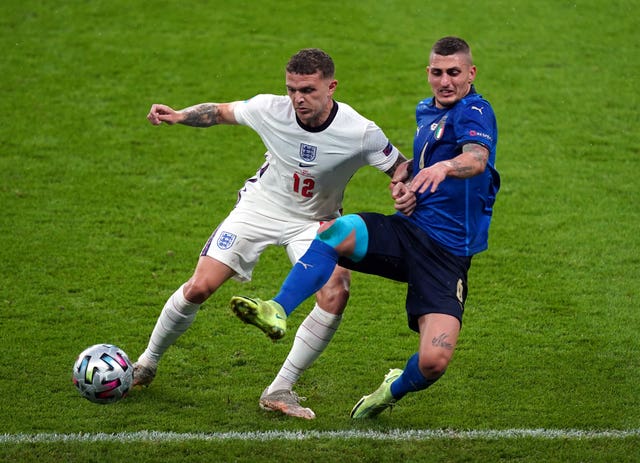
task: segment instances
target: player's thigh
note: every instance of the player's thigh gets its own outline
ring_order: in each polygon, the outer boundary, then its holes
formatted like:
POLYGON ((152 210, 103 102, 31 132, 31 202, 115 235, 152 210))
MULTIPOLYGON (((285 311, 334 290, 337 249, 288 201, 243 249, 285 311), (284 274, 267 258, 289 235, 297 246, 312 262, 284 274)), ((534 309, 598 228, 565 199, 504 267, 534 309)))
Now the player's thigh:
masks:
POLYGON ((236 280, 247 281, 251 279, 252 272, 259 259, 259 257, 269 245, 278 245, 281 232, 281 221, 276 221, 250 210, 234 209, 229 215, 218 227, 211 236, 202 251, 201 256, 208 256, 228 266, 236 272, 236 280))
POLYGON ((311 243, 316 237, 320 224, 319 222, 292 223, 294 222, 288 224, 284 234, 284 244, 287 255, 292 265, 296 263, 305 253, 308 249, 311 243))
POLYGON ((205 300, 229 279, 235 276, 236 272, 227 265, 215 259, 208 256, 201 256, 198 261, 195 271, 185 286, 185 297, 192 302, 201 303, 205 300))
POLYGON ((403 224, 398 218, 377 213, 358 213, 364 222, 367 230, 366 247, 365 251, 359 254, 364 256, 357 261, 347 257, 341 257, 338 262, 345 267, 358 272, 376 275, 397 281, 406 282, 410 262, 407 258, 408 245, 411 241, 407 239, 403 229, 403 224))

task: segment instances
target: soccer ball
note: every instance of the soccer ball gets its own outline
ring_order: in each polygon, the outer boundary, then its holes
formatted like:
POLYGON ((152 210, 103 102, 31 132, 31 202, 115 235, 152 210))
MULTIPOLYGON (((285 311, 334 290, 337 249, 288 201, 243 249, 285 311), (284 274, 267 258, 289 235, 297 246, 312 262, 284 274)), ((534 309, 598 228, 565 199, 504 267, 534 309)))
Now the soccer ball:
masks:
POLYGON ((82 396, 92 402, 102 404, 117 402, 126 396, 133 384, 133 366, 125 352, 113 345, 107 344, 98 344, 90 347, 80 353, 73 367, 73 382, 82 396))

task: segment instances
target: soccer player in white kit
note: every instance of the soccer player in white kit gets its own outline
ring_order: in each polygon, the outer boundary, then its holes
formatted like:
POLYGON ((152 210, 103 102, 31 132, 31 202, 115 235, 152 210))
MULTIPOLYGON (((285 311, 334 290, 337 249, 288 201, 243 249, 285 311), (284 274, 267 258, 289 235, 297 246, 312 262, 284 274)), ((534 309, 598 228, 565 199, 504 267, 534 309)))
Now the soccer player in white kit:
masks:
MULTIPOLYGON (((338 82, 334 79, 334 64, 329 55, 318 49, 303 49, 291 57, 286 68, 287 96, 260 94, 248 100, 225 103, 203 103, 177 111, 165 105, 153 104, 147 118, 153 125, 178 123, 195 127, 207 127, 219 124, 236 124, 248 126, 258 133, 267 149, 265 162, 239 192, 236 206, 212 234, 203 249, 192 277, 168 299, 151 334, 147 347, 134 365, 134 386, 148 386, 154 378, 162 355, 192 323, 200 306, 228 279, 249 280, 260 255, 268 245, 284 246, 292 265, 304 253, 314 238, 320 223, 340 216, 344 191, 349 180, 360 167, 371 165, 391 176, 406 159, 390 142, 379 127, 346 104, 337 102, 332 98, 338 82)), ((316 305, 298 329, 293 346, 279 373, 260 398, 260 407, 312 420, 316 416, 311 409, 300 406, 298 395, 291 390, 299 377, 325 349, 339 325, 349 294, 350 272, 338 266, 327 283, 316 295, 316 305)), ((414 199, 413 195, 397 200, 396 208, 409 208, 414 199)), ((269 334, 274 339, 284 336, 283 332, 269 334)))

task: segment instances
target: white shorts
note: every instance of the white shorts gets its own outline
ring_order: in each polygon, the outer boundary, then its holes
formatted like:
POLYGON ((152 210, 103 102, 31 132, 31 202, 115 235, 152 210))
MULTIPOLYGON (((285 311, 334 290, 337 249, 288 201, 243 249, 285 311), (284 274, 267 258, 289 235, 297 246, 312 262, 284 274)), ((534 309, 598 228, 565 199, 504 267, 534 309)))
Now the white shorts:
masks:
POLYGON ((289 217, 275 218, 263 215, 259 212, 237 206, 215 230, 203 248, 200 256, 209 256, 227 265, 237 273, 235 279, 241 281, 251 281, 252 272, 262 253, 269 245, 284 246, 292 266, 305 252, 316 235, 321 222, 307 220, 293 219, 289 217))

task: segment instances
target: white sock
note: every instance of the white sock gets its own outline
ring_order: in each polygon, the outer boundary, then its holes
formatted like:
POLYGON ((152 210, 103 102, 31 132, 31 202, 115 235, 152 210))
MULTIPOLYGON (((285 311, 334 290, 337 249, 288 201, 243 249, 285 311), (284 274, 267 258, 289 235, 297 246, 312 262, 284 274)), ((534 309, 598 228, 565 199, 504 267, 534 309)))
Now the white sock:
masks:
POLYGON ((200 305, 191 302, 186 299, 183 291, 184 285, 182 285, 167 301, 159 316, 151 335, 146 349, 137 361, 147 366, 156 366, 164 353, 177 339, 181 335, 190 327, 194 320, 200 305))
POLYGON ((298 328, 293 345, 280 371, 268 389, 268 393, 279 390, 291 390, 301 375, 320 355, 325 349, 331 340, 341 322, 342 316, 328 313, 316 304, 313 309, 298 328))

